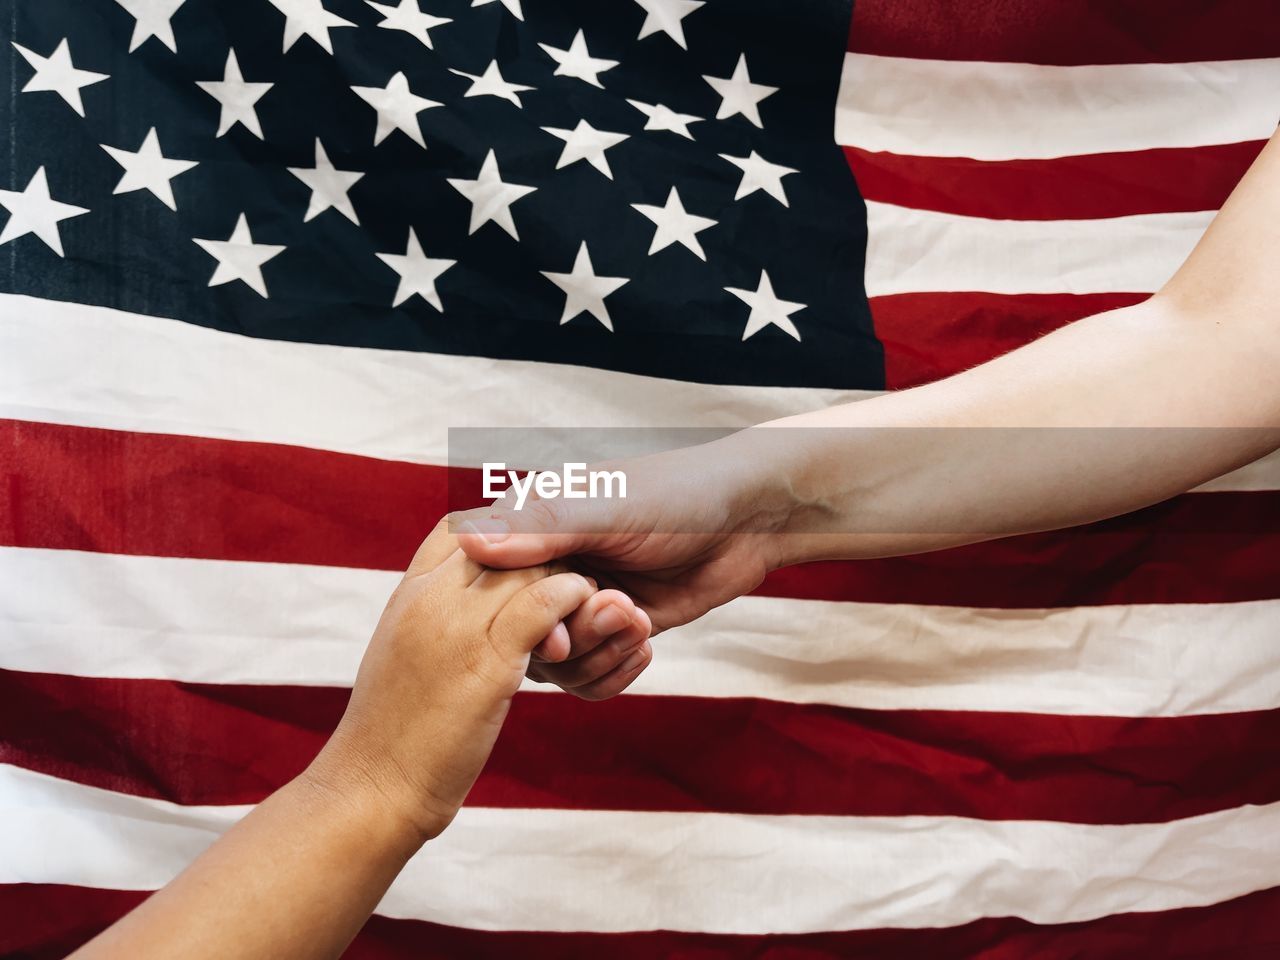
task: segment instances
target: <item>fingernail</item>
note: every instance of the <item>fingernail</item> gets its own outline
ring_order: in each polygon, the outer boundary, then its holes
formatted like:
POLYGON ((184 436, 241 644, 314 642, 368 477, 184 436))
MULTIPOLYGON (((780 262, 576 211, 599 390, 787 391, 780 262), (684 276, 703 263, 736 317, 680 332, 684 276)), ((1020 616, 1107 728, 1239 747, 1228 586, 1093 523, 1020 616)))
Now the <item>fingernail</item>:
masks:
POLYGON ((618 668, 621 673, 628 673, 633 672, 638 669, 647 659, 646 652, 642 649, 638 649, 624 660, 618 668))
POLYGON ((488 543, 493 544, 501 543, 509 537, 510 533, 509 525, 505 521, 494 518, 483 518, 464 521, 459 528, 459 533, 468 533, 478 535, 488 543))
POLYGON ((592 627, 601 636, 610 636, 626 627, 629 622, 628 616, 615 604, 610 604, 595 614, 592 620, 592 627))

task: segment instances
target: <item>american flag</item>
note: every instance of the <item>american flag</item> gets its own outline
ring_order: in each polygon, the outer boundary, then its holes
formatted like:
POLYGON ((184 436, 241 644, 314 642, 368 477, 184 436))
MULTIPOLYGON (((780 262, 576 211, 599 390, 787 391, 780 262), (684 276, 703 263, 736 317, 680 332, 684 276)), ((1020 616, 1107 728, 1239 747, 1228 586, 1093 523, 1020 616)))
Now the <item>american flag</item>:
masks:
MULTIPOLYGON (((301 770, 335 724, 378 610, 448 496, 448 426, 741 426, 939 378, 1087 314, 1142 300, 1171 274, 1274 128, 1280 108, 1280 15, 1273 0, 1009 0, 995 5, 899 0, 515 0, 6 0, 0 255, 0 954, 60 956, 161 886, 245 810, 301 770)), ((1264 461, 1169 503, 1091 527, 894 560, 819 564, 780 571, 758 591, 658 640, 655 663, 626 696, 595 705, 540 688, 523 692, 466 810, 407 868, 349 952, 352 957, 1274 957, 1280 949, 1280 577, 1278 463, 1264 461)))

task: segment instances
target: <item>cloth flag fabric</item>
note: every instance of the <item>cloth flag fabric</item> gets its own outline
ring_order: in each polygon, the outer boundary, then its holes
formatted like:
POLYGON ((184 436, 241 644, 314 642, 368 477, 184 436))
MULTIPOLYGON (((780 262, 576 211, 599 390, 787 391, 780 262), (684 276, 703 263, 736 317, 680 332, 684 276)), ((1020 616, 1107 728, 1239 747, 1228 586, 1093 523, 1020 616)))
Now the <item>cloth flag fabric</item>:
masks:
MULTIPOLYGON (((8 0, 2 4, 0 190, 0 956, 58 957, 160 887, 251 805, 301 771, 336 723, 380 605, 447 500, 449 426, 742 426, 944 377, 1083 316, 1144 299, 1174 271, 1274 128, 1280 102, 1280 14, 1270 0, 1008 0, 997 5, 914 0, 329 0, 8 0)), ((816 564, 779 571, 755 593, 657 639, 655 663, 625 696, 596 705, 539 687, 523 691, 467 809, 399 878, 349 953, 355 957, 1275 957, 1280 942, 1280 460, 1271 458, 1142 513, 1083 528, 900 559, 816 564)))

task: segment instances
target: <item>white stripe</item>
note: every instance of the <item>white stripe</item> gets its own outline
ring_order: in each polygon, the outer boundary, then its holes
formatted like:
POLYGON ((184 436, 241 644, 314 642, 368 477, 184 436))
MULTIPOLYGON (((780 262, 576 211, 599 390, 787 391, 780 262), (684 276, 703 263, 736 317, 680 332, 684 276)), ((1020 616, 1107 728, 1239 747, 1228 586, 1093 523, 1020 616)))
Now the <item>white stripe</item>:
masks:
POLYGON ((918 292, 979 291, 1001 294, 1155 292, 1171 277, 1195 245, 1213 217, 1213 212, 1148 214, 1089 220, 997 220, 920 210, 868 200, 868 238, 865 280, 869 297, 918 292))
MULTIPOLYGON (((1233 809, 1170 823, 1106 826, 1034 821, 985 821, 956 817, 842 817, 465 808, 451 827, 413 859, 377 909, 381 915, 484 929, 578 931, 670 930, 754 934, 877 928, 955 926, 986 916, 1011 916, 1042 924, 1078 922, 1116 913, 1165 910, 1212 904, 1280 883, 1280 804, 1233 809)), ((153 889, 165 883, 246 811, 244 807, 186 807, 87 787, 0 765, 0 883, 48 883, 124 889, 153 889)))
POLYGON ((836 142, 868 150, 920 156, 955 156, 986 160, 1030 159, 1163 148, 1193 147, 1267 139, 1275 131, 1280 93, 1280 58, 1191 63, 1053 66, 1013 63, 932 60, 847 53, 845 59, 836 112, 836 142))
MULTIPOLYGON (((0 417, 116 429, 293 444, 414 462, 447 463, 450 426, 676 426, 690 428, 740 427, 871 396, 869 391, 705 385, 551 364, 290 343, 254 339, 104 308, 0 294, 0 417)), ((1280 489, 1279 457, 1267 469, 1214 482, 1214 489, 1280 489)))
MULTIPOLYGON (((1041 610, 1004 610, 746 597, 656 639, 656 660, 633 688, 635 693, 720 697, 752 697, 881 709, 938 709, 1158 717, 1280 708, 1279 600, 1226 604, 1104 606, 1041 610)), ((153 677, 198 682, 348 686, 382 606, 398 579, 398 574, 337 568, 140 557, 8 548, 0 551, 0 667, 27 671, 125 678, 153 677)))
POLYGON ((108 428, 293 444, 407 461, 448 463, 448 427, 739 427, 857 399, 867 393, 824 389, 706 385, 566 365, 262 340, 100 307, 0 294, 0 416, 108 428))

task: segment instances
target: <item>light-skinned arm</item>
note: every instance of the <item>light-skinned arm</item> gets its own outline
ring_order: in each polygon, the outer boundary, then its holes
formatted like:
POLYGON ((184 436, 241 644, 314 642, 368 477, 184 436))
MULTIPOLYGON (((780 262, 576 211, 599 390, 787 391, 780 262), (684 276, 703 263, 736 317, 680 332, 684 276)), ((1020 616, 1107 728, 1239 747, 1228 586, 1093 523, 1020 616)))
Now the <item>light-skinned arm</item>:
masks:
MULTIPOLYGON (((808 560, 881 556, 926 551, 994 537, 1065 527, 1120 514, 1171 497, 1280 448, 1280 134, 1266 146, 1185 263, 1159 292, 1141 304, 1090 317, 989 362, 936 383, 762 425, 787 430, 748 430, 716 442, 620 464, 637 478, 628 501, 551 501, 527 505, 523 512, 491 508, 470 513, 459 542, 472 557, 496 566, 515 566, 573 554, 584 568, 628 591, 661 630, 690 620, 756 586, 771 569, 808 560)), ((557 683, 573 662, 539 667, 536 677, 557 683)))

